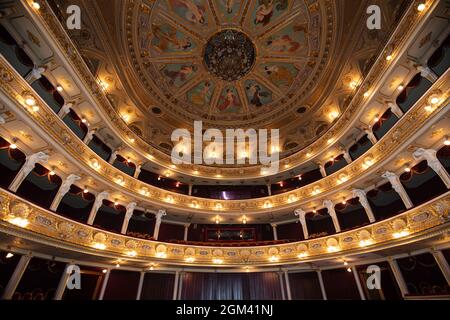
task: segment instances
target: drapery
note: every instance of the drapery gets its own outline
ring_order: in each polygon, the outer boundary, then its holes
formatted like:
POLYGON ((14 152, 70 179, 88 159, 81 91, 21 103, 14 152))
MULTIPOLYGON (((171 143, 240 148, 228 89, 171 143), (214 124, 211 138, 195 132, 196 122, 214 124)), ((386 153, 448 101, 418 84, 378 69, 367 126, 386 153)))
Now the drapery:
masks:
POLYGON ((237 273, 231 274, 223 273, 185 273, 183 277, 183 282, 182 286, 181 299, 192 300, 278 300, 282 298, 281 288, 279 276, 276 272, 266 272, 264 273, 237 273))

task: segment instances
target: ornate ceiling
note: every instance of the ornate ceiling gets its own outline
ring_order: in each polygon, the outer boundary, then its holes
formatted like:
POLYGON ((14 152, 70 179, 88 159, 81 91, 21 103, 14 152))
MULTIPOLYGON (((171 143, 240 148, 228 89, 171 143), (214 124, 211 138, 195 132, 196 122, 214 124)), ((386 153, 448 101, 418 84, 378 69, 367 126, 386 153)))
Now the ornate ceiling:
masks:
POLYGON ((108 84, 108 98, 130 127, 150 145, 169 154, 173 145, 169 139, 174 128, 192 128, 194 120, 202 120, 205 128, 279 128, 283 158, 304 148, 322 136, 348 107, 356 88, 350 84, 361 82, 383 45, 402 10, 401 1, 382 1, 383 12, 388 12, 384 18, 387 27, 383 32, 371 33, 358 25, 365 25, 365 1, 248 0, 244 1, 214 0, 98 1, 77 0, 89 17, 83 16, 83 29, 70 34, 92 71, 101 81, 108 84))

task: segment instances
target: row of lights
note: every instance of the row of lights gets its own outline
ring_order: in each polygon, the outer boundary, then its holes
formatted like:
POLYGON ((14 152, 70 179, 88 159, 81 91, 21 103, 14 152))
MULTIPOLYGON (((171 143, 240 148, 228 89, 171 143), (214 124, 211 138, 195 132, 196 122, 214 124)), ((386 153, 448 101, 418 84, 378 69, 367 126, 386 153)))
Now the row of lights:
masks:
MULTIPOLYGON (((220 224, 222 220, 222 218, 218 215, 217 214, 214 220, 216 224, 220 224)), ((242 218, 242 224, 247 224, 248 220, 246 216, 244 215, 242 218)))

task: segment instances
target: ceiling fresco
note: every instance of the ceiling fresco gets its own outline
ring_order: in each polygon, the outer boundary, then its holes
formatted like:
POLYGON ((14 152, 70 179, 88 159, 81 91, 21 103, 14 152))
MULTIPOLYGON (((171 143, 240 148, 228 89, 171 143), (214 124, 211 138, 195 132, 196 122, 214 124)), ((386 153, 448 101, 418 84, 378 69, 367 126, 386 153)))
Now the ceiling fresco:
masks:
POLYGON ((296 98, 307 83, 313 80, 310 76, 324 50, 322 43, 322 12, 319 1, 269 0, 243 1, 236 0, 212 1, 188 0, 159 0, 151 4, 142 3, 137 10, 137 18, 132 20, 131 32, 136 36, 135 42, 139 44, 136 68, 144 81, 152 90, 165 97, 175 97, 179 103, 174 108, 180 108, 192 118, 210 120, 213 116, 216 121, 232 122, 264 116, 284 104, 286 95, 296 98))
MULTIPOLYGON (((70 0, 84 8, 82 31, 71 31, 71 36, 94 76, 109 84, 106 94, 112 105, 123 118, 129 127, 152 147, 169 154, 173 146, 170 137, 175 128, 192 129, 194 120, 203 120, 203 128, 217 128, 223 130, 229 128, 280 128, 281 159, 303 149, 327 132, 346 110, 358 88, 351 83, 361 83, 403 12, 405 1, 389 0, 375 0, 382 7, 384 30, 372 32, 364 28, 368 1, 350 0, 335 1, 327 0, 117 0, 70 0)), ((69 0, 53 0, 62 7, 69 0)))

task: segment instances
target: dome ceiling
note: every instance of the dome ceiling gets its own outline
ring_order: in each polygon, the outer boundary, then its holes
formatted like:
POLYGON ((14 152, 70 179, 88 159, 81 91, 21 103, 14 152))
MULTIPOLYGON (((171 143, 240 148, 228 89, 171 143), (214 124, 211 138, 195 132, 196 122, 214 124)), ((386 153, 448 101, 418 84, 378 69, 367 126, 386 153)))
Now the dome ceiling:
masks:
POLYGON ((235 126, 252 123, 272 123, 274 113, 293 108, 305 98, 305 88, 311 88, 320 73, 318 67, 325 54, 326 43, 323 39, 324 3, 314 2, 308 6, 305 1, 272 0, 240 1, 170 0, 158 0, 152 5, 142 4, 137 8, 130 27, 133 37, 129 38, 134 45, 136 55, 134 67, 141 81, 148 90, 155 93, 166 105, 165 111, 183 115, 190 120, 202 120, 211 125, 235 126))
MULTIPOLYGON (((223 130, 229 128, 280 128, 281 158, 286 158, 312 144, 322 136, 338 121, 348 123, 352 115, 343 116, 361 82, 384 45, 403 10, 401 1, 380 1, 386 28, 379 32, 370 32, 365 26, 368 1, 350 0, 336 2, 328 0, 247 0, 243 1, 217 0, 165 0, 115 1, 103 0, 93 1, 76 0, 87 14, 83 16, 82 32, 72 32, 71 36, 95 77, 108 84, 107 97, 129 127, 151 147, 170 155, 173 145, 170 139, 173 130, 179 128, 192 129, 194 121, 203 120, 203 128, 217 128, 223 130)), ((62 4, 68 0, 54 0, 62 4)))

